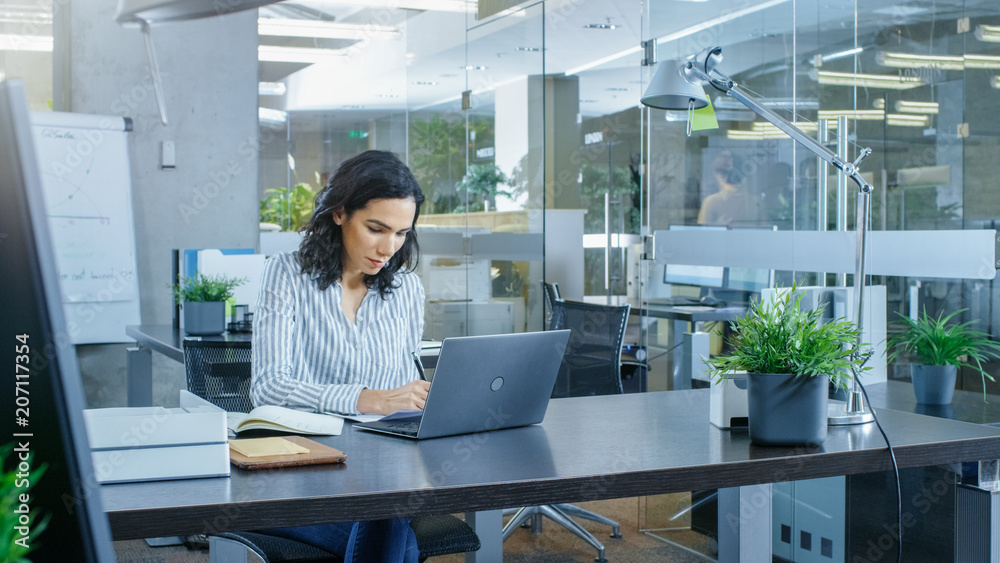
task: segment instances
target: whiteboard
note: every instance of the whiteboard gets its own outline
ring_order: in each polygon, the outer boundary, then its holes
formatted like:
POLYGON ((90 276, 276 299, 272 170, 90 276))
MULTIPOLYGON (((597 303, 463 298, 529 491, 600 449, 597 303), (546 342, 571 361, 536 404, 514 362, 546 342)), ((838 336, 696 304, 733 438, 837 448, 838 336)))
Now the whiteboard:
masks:
POLYGON ((125 334, 125 325, 140 323, 135 244, 127 138, 132 123, 127 118, 54 112, 31 112, 33 132, 69 335, 74 344, 122 342, 130 340, 125 334))

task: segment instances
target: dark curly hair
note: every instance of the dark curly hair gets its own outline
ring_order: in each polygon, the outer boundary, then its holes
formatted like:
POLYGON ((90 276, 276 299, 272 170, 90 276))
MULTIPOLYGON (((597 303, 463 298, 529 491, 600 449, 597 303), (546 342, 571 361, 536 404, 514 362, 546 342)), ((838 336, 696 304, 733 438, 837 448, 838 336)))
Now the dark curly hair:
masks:
MULTIPOLYGON (((417 221, 424 196, 414 176, 407 166, 394 154, 386 151, 369 150, 342 162, 325 187, 316 195, 314 211, 311 218, 300 230, 304 236, 298 251, 298 260, 303 274, 309 274, 318 284, 321 290, 325 290, 340 279, 344 271, 343 236, 341 228, 333 219, 334 211, 343 210, 349 217, 375 199, 413 199, 416 205, 413 226, 417 221)), ((394 285, 395 274, 404 267, 409 270, 415 268, 420 255, 415 230, 407 231, 404 243, 376 275, 365 275, 364 281, 368 287, 376 286, 383 299, 399 284, 394 285)))

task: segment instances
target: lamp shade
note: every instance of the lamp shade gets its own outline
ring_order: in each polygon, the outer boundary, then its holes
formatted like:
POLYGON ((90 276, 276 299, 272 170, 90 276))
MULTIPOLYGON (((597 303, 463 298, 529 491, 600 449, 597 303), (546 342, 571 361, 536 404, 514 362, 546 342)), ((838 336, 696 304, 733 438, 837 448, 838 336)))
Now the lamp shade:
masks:
POLYGON ((280 0, 119 0, 116 21, 121 25, 139 24, 143 22, 154 24, 195 19, 219 15, 255 8, 274 3, 280 0))
POLYGON ((676 61, 664 61, 660 64, 644 94, 640 99, 641 103, 649 107, 668 110, 689 110, 690 101, 694 100, 694 109, 704 108, 709 104, 703 88, 700 84, 694 84, 685 79, 680 72, 681 65, 676 61))

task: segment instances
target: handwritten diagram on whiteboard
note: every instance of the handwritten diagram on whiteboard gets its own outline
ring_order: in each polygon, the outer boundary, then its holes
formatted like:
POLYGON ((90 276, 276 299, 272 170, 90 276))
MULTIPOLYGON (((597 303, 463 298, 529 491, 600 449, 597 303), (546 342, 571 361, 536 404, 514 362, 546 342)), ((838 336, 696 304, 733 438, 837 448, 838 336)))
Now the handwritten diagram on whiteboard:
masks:
POLYGON ((132 212, 131 185, 125 120, 118 118, 52 112, 32 112, 32 124, 60 284, 68 324, 76 323, 79 335, 74 343, 125 341, 124 325, 139 323, 135 248, 132 212))

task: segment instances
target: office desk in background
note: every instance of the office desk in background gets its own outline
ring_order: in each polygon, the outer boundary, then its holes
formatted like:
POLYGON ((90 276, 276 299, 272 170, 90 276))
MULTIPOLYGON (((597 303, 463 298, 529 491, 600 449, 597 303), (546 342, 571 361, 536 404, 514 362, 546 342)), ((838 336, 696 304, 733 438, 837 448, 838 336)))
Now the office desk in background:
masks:
MULTIPOLYGON (((781 448, 752 446, 746 433, 723 431, 708 423, 708 389, 552 400, 544 424, 488 433, 413 441, 346 428, 341 436, 315 438, 348 454, 346 464, 250 472, 234 469, 231 477, 102 486, 100 491, 115 540, 395 517, 407 515, 481 511, 472 520, 485 547, 471 561, 502 561, 500 508, 616 498, 717 488, 733 515, 746 511, 734 538, 720 537, 720 560, 770 561, 771 545, 770 482, 891 470, 891 461, 875 425, 848 426, 831 429, 824 445, 813 448, 781 448)), ((893 444, 901 469, 1000 457, 1000 429, 879 408, 878 414, 893 444)))
MULTIPOLYGON (((136 340, 137 347, 126 348, 127 360, 127 406, 153 406, 152 389, 152 352, 158 352, 173 360, 183 364, 184 360, 183 342, 185 337, 181 329, 168 325, 128 325, 126 329, 126 335, 136 340)), ((226 332, 221 335, 195 337, 204 340, 230 341, 244 343, 249 349, 251 336, 249 333, 232 333, 226 332)))
MULTIPOLYGON (((196 338, 202 340, 208 340, 236 342, 240 347, 251 348, 251 333, 231 333, 227 332, 217 336, 185 337, 181 329, 168 325, 128 325, 126 329, 126 335, 136 340, 137 347, 127 348, 127 406, 153 406, 152 391, 152 352, 161 353, 170 359, 183 364, 184 360, 183 341, 187 338, 196 338)), ((433 369, 436 364, 438 349, 432 347, 421 354, 422 362, 427 369, 433 369)))
POLYGON ((623 296, 611 296, 610 300, 605 296, 586 296, 584 302, 599 304, 623 305, 628 303, 631 307, 630 314, 641 317, 671 320, 671 343, 668 350, 674 351, 672 376, 670 389, 692 389, 692 379, 698 379, 693 372, 696 364, 700 365, 700 358, 709 356, 708 335, 700 330, 705 322, 731 322, 743 316, 746 312, 746 306, 712 307, 701 305, 680 305, 643 302, 623 296))

